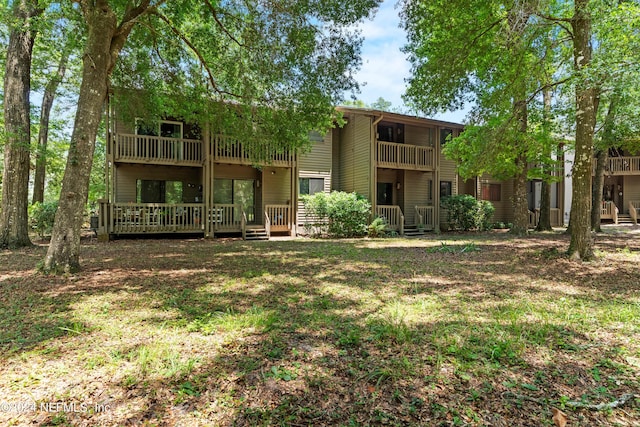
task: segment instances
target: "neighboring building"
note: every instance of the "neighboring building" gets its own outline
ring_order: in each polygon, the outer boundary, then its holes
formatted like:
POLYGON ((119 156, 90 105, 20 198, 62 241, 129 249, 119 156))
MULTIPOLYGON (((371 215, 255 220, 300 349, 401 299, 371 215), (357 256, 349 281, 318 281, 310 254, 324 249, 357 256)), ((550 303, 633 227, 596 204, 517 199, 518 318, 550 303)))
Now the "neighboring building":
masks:
MULTIPOLYGON (((609 153, 608 163, 605 167, 605 172, 603 192, 603 204, 601 214, 601 219, 606 220, 611 220, 615 223, 622 222, 632 222, 637 224, 640 213, 640 153, 632 153, 624 150, 612 149, 609 153)), ((594 173, 595 171, 595 160, 594 162, 594 173)))
POLYGON ((347 122, 343 127, 334 129, 325 135, 311 134, 311 151, 304 153, 271 153, 266 146, 267 160, 255 165, 240 142, 231 137, 215 134, 205 125, 197 126, 170 119, 149 126, 139 121, 132 125, 111 116, 107 144, 107 198, 101 201, 98 232, 102 238, 111 235, 159 233, 196 233, 211 236, 222 233, 236 233, 248 238, 268 237, 271 233, 298 234, 307 219, 298 195, 335 190, 360 193, 372 203, 372 215, 383 216, 397 233, 438 230, 441 214, 438 208, 440 197, 457 193, 458 181, 454 163, 443 158, 440 149, 448 134, 459 135, 463 125, 374 110, 339 107, 347 122))

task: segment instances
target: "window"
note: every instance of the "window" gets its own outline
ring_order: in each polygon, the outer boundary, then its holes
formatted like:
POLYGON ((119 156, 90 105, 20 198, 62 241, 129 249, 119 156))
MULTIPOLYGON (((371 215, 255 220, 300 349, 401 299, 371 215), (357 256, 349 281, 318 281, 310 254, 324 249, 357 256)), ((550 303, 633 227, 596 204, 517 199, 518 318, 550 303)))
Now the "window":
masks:
POLYGON ((446 129, 441 129, 440 134, 440 145, 443 146, 446 144, 448 136, 453 134, 453 133, 452 129, 444 128, 446 129))
POLYGON ((183 183, 180 181, 143 180, 138 179, 136 183, 136 199, 137 203, 168 203, 175 204, 183 202, 183 183))
POLYGON ((377 185, 377 205, 393 205, 393 183, 386 183, 379 182, 377 185))
POLYGON ((300 195, 312 195, 316 193, 323 192, 324 190, 324 178, 300 178, 299 181, 300 190, 300 195))
POLYGON ((441 181, 440 184, 440 199, 443 199, 444 197, 448 197, 452 195, 452 182, 450 181, 441 181))
POLYGON ((491 201, 501 201, 501 184, 488 184, 482 183, 481 188, 482 200, 491 201))
POLYGON ((404 124, 378 124, 377 128, 378 138, 379 141, 389 142, 404 143, 404 124))
POLYGON ((136 134, 138 135, 159 136, 169 138, 176 138, 180 139, 183 138, 183 123, 176 121, 161 120, 157 122, 146 122, 142 119, 138 118, 135 121, 135 126, 136 134))

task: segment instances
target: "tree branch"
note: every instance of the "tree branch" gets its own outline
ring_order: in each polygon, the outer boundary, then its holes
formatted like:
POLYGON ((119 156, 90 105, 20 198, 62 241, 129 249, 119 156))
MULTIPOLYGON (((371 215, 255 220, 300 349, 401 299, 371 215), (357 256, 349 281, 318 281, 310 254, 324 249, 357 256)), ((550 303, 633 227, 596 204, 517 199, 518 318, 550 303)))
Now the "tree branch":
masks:
POLYGON ((234 42, 239 46, 245 48, 245 44, 240 42, 236 37, 231 34, 225 26, 220 20, 215 9, 209 0, 203 0, 211 12, 214 19, 222 31, 234 42))
POLYGON ((166 23, 174 34, 182 40, 197 57, 200 63, 206 71, 208 76, 208 80, 214 91, 221 95, 229 95, 240 99, 244 97, 241 95, 221 89, 217 84, 213 76, 212 72, 201 53, 193 43, 173 25, 168 18, 156 10, 150 12, 166 23))

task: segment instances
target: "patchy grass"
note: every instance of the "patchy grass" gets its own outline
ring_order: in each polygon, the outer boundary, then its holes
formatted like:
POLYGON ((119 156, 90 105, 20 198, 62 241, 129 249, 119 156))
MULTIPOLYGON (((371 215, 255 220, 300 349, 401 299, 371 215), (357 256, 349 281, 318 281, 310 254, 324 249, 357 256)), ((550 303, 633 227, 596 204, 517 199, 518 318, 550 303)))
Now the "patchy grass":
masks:
POLYGON ((33 267, 45 256, 45 246, 0 254, 0 425, 393 425, 552 426, 552 407, 563 409, 571 426, 639 425, 640 403, 632 401, 623 407, 601 411, 571 408, 569 402, 606 403, 640 389, 640 240, 634 234, 600 234, 597 241, 598 261, 578 264, 562 256, 568 245, 566 236, 547 233, 519 239, 499 232, 479 235, 433 235, 424 239, 298 240, 247 243, 235 240, 120 240, 106 244, 88 243, 82 248, 84 271, 69 277, 40 276, 33 267))

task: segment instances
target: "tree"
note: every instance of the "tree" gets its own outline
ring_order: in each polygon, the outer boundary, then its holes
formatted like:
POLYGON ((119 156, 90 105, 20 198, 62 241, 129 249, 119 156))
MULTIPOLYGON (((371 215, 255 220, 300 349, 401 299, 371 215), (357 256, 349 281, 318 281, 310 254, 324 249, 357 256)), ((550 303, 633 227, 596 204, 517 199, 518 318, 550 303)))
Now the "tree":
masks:
POLYGON ((4 165, 2 183, 2 208, 0 214, 0 248, 27 246, 31 244, 28 233, 28 186, 30 163, 30 102, 29 98, 32 49, 36 33, 34 19, 42 12, 36 0, 21 0, 13 2, 11 27, 7 51, 4 80, 4 100, 5 140, 4 165))
POLYGON ((258 154, 265 138, 278 143, 277 150, 302 146, 310 130, 326 131, 335 119, 334 106, 345 91, 357 86, 350 74, 359 64, 360 38, 352 31, 353 24, 368 15, 378 2, 374 0, 362 0, 350 2, 312 0, 308 2, 218 2, 188 0, 167 2, 146 0, 121 2, 124 8, 113 6, 105 0, 78 0, 87 34, 78 107, 51 243, 44 262, 44 271, 71 271, 79 268, 80 234, 97 131, 113 73, 118 68, 121 83, 128 83, 129 89, 145 90, 145 102, 155 100, 158 107, 186 105, 182 107, 183 119, 193 118, 194 112, 231 134, 241 135, 258 154), (145 80, 153 81, 154 85, 145 85, 145 80), (135 42, 127 45, 130 35, 135 42))
POLYGON ((536 96, 541 90, 541 83, 546 57, 542 54, 547 42, 543 31, 534 25, 537 1, 512 2, 506 1, 455 1, 405 1, 403 12, 404 24, 408 34, 408 44, 405 49, 412 63, 412 73, 405 98, 415 109, 431 114, 439 111, 460 109, 467 101, 475 104, 469 125, 461 136, 448 143, 444 151, 447 156, 458 161, 460 175, 467 178, 487 173, 498 179, 514 179, 514 226, 511 231, 518 234, 526 232, 528 225, 528 210, 526 192, 529 163, 538 154, 532 151, 530 113, 533 103, 539 102, 536 96))
MULTIPOLYGON (((34 177, 32 203, 44 202, 47 161, 48 153, 47 149, 49 137, 51 111, 60 85, 64 80, 70 58, 79 41, 74 37, 68 36, 75 33, 74 20, 65 19, 61 9, 56 9, 52 11, 47 10, 47 21, 51 27, 42 29, 35 48, 34 69, 31 77, 32 81, 41 82, 43 89, 37 140, 37 147, 35 151, 35 173, 34 177), (47 48, 54 45, 56 49, 47 48), (60 47, 61 41, 64 44, 60 47)), ((73 14, 74 10, 64 10, 68 14, 73 14)))

